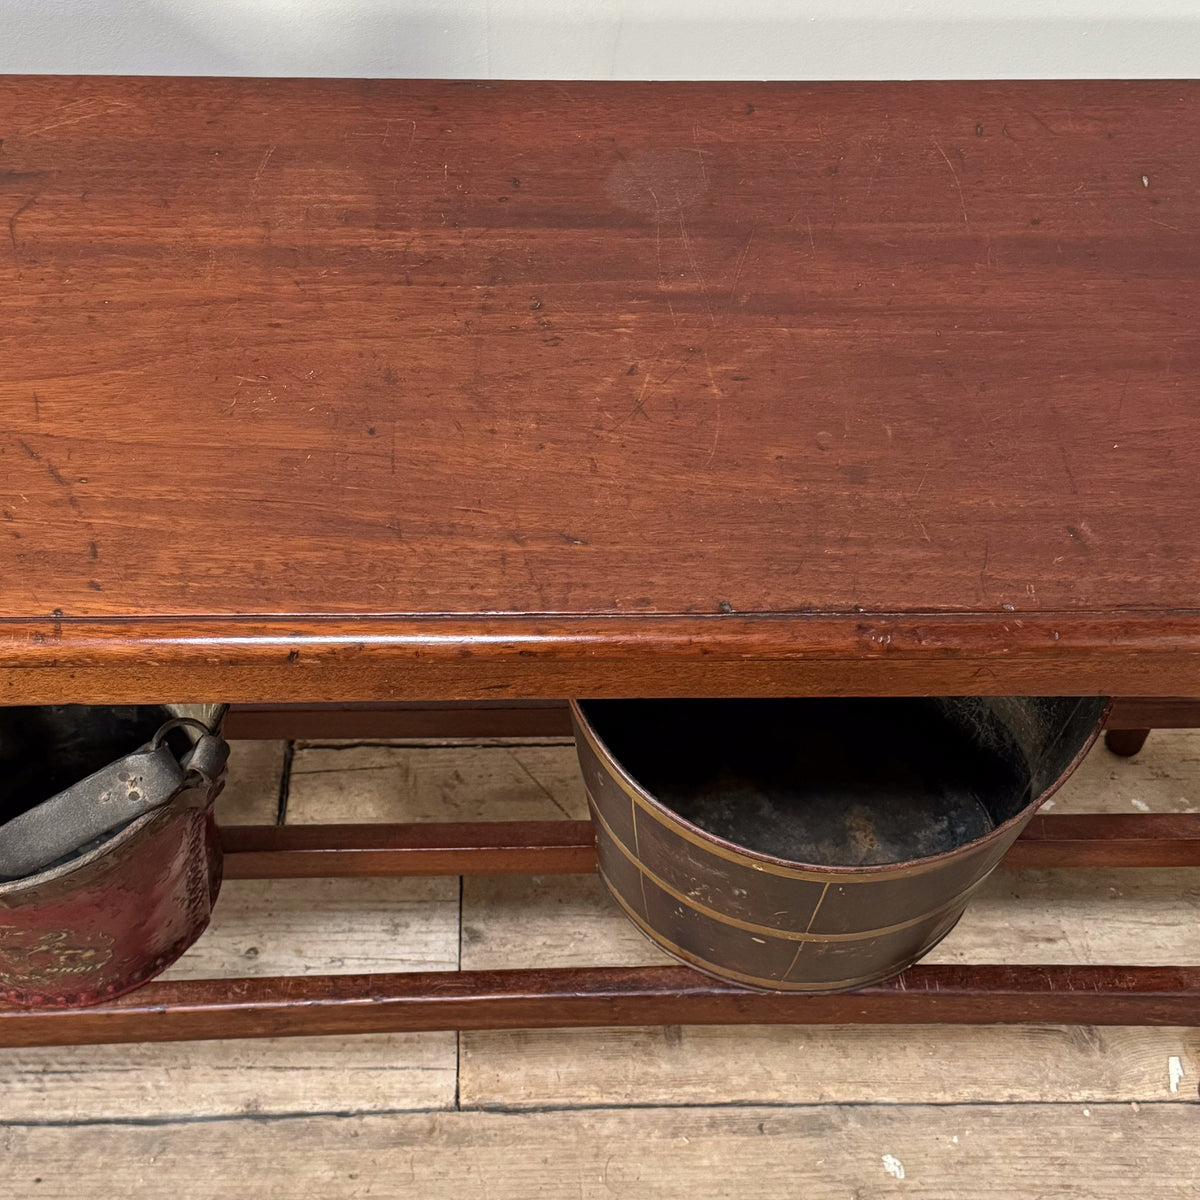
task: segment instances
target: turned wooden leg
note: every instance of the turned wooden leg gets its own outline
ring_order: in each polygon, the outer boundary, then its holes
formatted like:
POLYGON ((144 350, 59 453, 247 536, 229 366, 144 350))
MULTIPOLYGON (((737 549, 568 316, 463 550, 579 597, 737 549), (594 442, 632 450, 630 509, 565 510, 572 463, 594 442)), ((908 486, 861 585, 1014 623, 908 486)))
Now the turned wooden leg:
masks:
POLYGON ((1143 747, 1150 732, 1150 729, 1112 729, 1105 732, 1105 743, 1108 750, 1117 755, 1125 757, 1136 755, 1143 747))

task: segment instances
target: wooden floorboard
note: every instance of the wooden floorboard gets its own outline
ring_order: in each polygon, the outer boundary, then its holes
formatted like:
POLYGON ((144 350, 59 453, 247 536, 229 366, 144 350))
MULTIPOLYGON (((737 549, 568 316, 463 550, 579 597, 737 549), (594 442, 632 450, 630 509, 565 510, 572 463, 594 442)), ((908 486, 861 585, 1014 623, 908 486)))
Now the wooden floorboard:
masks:
POLYGON ((1011 1027, 813 1026, 759 1027, 674 1026, 619 1030, 473 1032, 463 1035, 460 1093, 464 1105, 530 1108, 604 1104, 903 1103, 944 1102, 975 1103, 1052 1101, 1107 1102, 1194 1099, 1200 1060, 1200 1031, 1190 1028, 1067 1026, 1011 1027))
POLYGON ((146 1127, 113 1124, 82 1128, 10 1127, 0 1132, 6 1182, 18 1196, 73 1200, 81 1194, 173 1196, 178 1200, 219 1200, 248 1192, 275 1200, 301 1200, 329 1196, 381 1196, 430 1200, 559 1198, 571 1200, 610 1200, 614 1196, 652 1196, 660 1200, 693 1200, 698 1196, 820 1200, 901 1196, 943 1200, 949 1196, 1005 1200, 1068 1195, 1100 1200, 1152 1196, 1159 1200, 1192 1200, 1200 1183, 1200 1161, 1194 1153, 1196 1110, 1193 1104, 1071 1104, 654 1108, 516 1113, 479 1111, 172 1124, 146 1127))
POLYGON ((293 762, 288 808, 289 823, 321 823, 333 821, 434 821, 586 819, 586 796, 572 744, 554 739, 541 742, 492 745, 392 745, 373 743, 298 743, 293 762))

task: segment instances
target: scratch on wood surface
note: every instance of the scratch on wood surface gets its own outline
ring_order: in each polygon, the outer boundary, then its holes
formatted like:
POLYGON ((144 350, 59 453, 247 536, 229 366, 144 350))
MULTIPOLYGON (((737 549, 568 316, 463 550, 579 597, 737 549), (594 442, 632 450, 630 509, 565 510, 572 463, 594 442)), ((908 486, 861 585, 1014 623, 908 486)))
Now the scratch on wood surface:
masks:
POLYGON ((644 404, 646 394, 651 382, 653 369, 658 363, 654 362, 645 373, 642 385, 634 405, 630 412, 618 421, 614 427, 618 427, 639 414, 649 421, 651 419, 645 411, 644 404))
POLYGON ((692 130, 693 141, 695 146, 695 152, 698 158, 703 185, 706 189, 710 186, 705 165, 704 158, 708 152, 702 149, 699 144, 698 133, 698 126, 693 125, 692 130))
POLYGON ((662 208, 656 192, 652 187, 647 187, 654 204, 655 214, 655 229, 656 257, 659 285, 660 290, 664 295, 674 328, 678 329, 679 323, 668 293, 668 286, 663 265, 662 254, 662 208))
POLYGON ((1147 217, 1150 222, 1175 232, 1189 236, 1196 236, 1196 231, 1187 230, 1153 217, 1147 217))
POLYGON ((703 348, 703 354, 710 383, 716 399, 716 408, 714 426, 713 439, 705 465, 706 467, 710 466, 714 458, 719 441, 721 430, 722 408, 723 393, 716 381, 708 355, 707 348, 703 348))
POLYGON ((643 383, 633 407, 629 412, 615 422, 613 429, 618 428, 637 415, 641 415, 648 421, 653 420, 645 410, 645 404, 651 386, 658 388, 665 387, 684 367, 687 362, 679 361, 662 379, 652 380, 653 371, 659 364, 658 355, 664 347, 660 346, 654 352, 650 366, 645 370, 643 383))
POLYGON ((16 231, 19 218, 30 208, 35 204, 40 197, 40 190, 20 204, 8 219, 8 228, 12 250, 15 258, 18 252, 18 247, 16 231))
POLYGON ((941 145, 935 141, 934 144, 950 171, 959 197, 965 227, 969 232, 970 224, 965 199, 958 173, 941 145))
POLYGON ((745 245, 737 261, 733 278, 730 289, 730 304, 736 300, 736 291, 750 248, 755 236, 756 230, 752 229, 748 237, 745 245))
POLYGON ((709 301, 708 290, 704 277, 701 272, 689 238, 687 232, 682 212, 679 213, 679 224, 681 237, 690 263, 699 283, 710 323, 716 325, 715 317, 709 301))
POLYGON ((1077 525, 1067 525, 1065 529, 1069 537, 1080 543, 1089 551, 1094 551, 1096 544, 1095 535, 1086 520, 1080 520, 1077 525))
POLYGON ((263 156, 257 169, 253 177, 251 188, 252 195, 256 191, 258 184, 269 162, 277 147, 277 143, 272 143, 263 156))
POLYGON ((721 401, 718 393, 717 405, 714 424, 713 439, 705 465, 707 467, 711 466, 719 443, 721 430, 721 401))
POLYGON ((506 753, 509 758, 553 805, 560 812, 568 819, 573 819, 573 814, 569 812, 549 788, 541 782, 518 756, 513 748, 504 747, 506 753))
MULTIPOLYGON (((98 537, 95 527, 85 514, 75 493, 74 483, 61 472, 50 459, 36 450, 25 439, 17 438, 17 444, 31 461, 40 465, 51 479, 61 490, 68 506, 75 513, 76 519, 87 535, 89 556, 94 560, 99 558, 99 548, 98 537)), ((23 494, 22 499, 28 501, 23 494)))
POLYGON ((1073 495, 1079 495, 1079 490, 1070 467, 1065 448, 1059 439, 1057 446, 1063 466, 1064 471, 1073 495))
POLYGON ((1120 420, 1122 415, 1123 407, 1128 391, 1131 379, 1131 374, 1127 374, 1120 393, 1116 410, 1113 420, 1115 426, 1120 420))
POLYGON ((642 382, 642 389, 638 393, 633 407, 617 423, 618 427, 638 414, 649 420, 649 416, 646 411, 646 390, 650 384, 650 374, 658 364, 653 361, 642 382))
POLYGON ((112 100, 101 103, 100 107, 96 107, 96 102, 88 100, 82 100, 69 103, 59 110, 58 118, 22 131, 25 136, 33 136, 51 130, 113 115, 133 106, 127 102, 112 100), (61 116, 83 107, 84 111, 76 111, 75 115, 61 116))
POLYGON ((1040 116, 1031 110, 1026 109, 1026 114, 1031 117, 1034 121, 1048 132, 1055 136, 1059 136, 1058 131, 1053 128, 1040 116))
POLYGON ((910 515, 920 530, 922 537, 927 543, 931 543, 932 540, 923 521, 910 500, 904 500, 909 510, 910 515))

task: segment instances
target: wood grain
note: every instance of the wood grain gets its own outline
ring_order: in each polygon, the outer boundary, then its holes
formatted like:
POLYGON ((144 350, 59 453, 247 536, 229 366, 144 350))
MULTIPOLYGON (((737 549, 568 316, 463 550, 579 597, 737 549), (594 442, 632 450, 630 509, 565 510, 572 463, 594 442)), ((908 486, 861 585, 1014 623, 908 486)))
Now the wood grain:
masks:
POLYGON ((1184 1103, 1159 1105, 1101 1104, 963 1105, 665 1108, 535 1113, 475 1112, 180 1124, 164 1128, 101 1126, 71 1131, 37 1127, 0 1130, 8 1179, 19 1194, 71 1200, 82 1190, 117 1187, 125 1194, 219 1200, 238 1192, 248 1178, 260 1179, 273 1200, 304 1200, 316 1194, 355 1197, 378 1195, 443 1200, 476 1193, 500 1200, 524 1200, 531 1195, 589 1200, 638 1195, 684 1200, 703 1194, 789 1200, 799 1195, 818 1200, 903 1196, 934 1200, 964 1194, 995 1200, 1076 1192, 1093 1200, 1127 1200, 1132 1186, 1165 1200, 1191 1200, 1200 1182, 1195 1156, 1187 1152, 1194 1138, 1195 1108, 1184 1103))
MULTIPOLYGON (((457 1068, 456 1038, 452 1033, 390 1033, 351 1038, 313 1038, 302 1043, 265 1037, 153 1046, 148 1044, 0 1048, 0 1126, 20 1121, 72 1123, 124 1119, 162 1121, 220 1117, 395 1108, 447 1108, 454 1104, 457 1068)), ((359 881, 319 885, 225 883, 209 931, 165 976, 176 986, 199 979, 356 971, 447 970, 457 966, 457 885, 453 880, 359 881)))
MULTIPOLYGON (((1131 963, 1166 966, 1176 964, 1200 965, 1200 949, 1195 932, 1200 916, 1200 881, 1196 868, 1141 870, 1120 869, 1083 871, 996 871, 973 897, 958 927, 922 961, 937 964, 1019 963, 1028 965, 1063 963, 1131 963)), ((563 875, 532 878, 474 876, 463 880, 463 937, 461 961, 465 970, 509 967, 662 964, 672 961, 622 916, 597 877, 563 875)))
POLYGON ((1200 1030, 1192 1028, 1071 1025, 991 1027, 963 1026, 667 1026, 625 1029, 471 1031, 460 1036, 459 1098, 464 1107, 532 1109, 615 1105, 782 1104, 838 1105, 857 1102, 883 1104, 1037 1102, 1168 1101, 1193 1098, 1200 1071, 1200 1030), (1171 1075, 1173 1057, 1181 1074, 1171 1075))
POLYGON ((1042 806, 1040 813, 1200 813, 1200 738, 1195 731, 1163 729, 1154 733, 1145 753, 1131 759, 1117 757, 1098 744, 1092 750, 1058 792, 1042 806))
POLYGON ((9 241, 0 257, 0 575, 0 695, 6 702, 122 699, 353 700, 557 697, 574 695, 1116 691, 1127 695, 1194 694, 1200 671, 1197 439, 1186 405, 1200 372, 1190 304, 1200 270, 1200 184, 1192 144, 1200 86, 1191 82, 824 84, 487 84, 385 81, 8 78, 0 82, 0 193, 9 241))
MULTIPOLYGON (((464 824, 423 823, 404 825, 322 825, 229 827, 222 830, 225 877, 244 879, 435 876, 477 874, 573 874, 593 872, 597 866, 592 823, 560 820, 552 822, 483 822, 464 824)), ((1195 858, 1200 866, 1200 833, 1197 829, 1195 858)))
POLYGON ((1200 705, 1196 701, 1183 698, 1158 697, 1137 699, 1133 698, 1114 701, 1108 723, 1109 730, 1126 731, 1135 731, 1147 729, 1192 728, 1200 727, 1200 705))
POLYGON ((272 740, 240 740, 231 742, 226 783, 214 809, 221 826, 270 823, 275 821, 278 813, 281 782, 285 767, 284 742, 272 740))
POLYGON ((258 1038, 195 1042, 0 1048, 0 1077, 4 1093, 0 1106, 0 1145, 5 1126, 49 1124, 75 1128, 59 1131, 68 1144, 83 1125, 134 1122, 152 1125, 247 1116, 260 1120, 311 1113, 449 1109, 454 1106, 457 1081, 456 1037, 453 1033, 395 1033, 291 1039, 258 1038))
POLYGON ((1036 815, 1001 864, 1005 869, 1115 867, 1200 867, 1200 814, 1109 814, 1065 815, 1036 815))
POLYGON ((434 694, 446 700, 666 696, 796 696, 970 694, 1110 694, 1157 696, 1164 688, 1195 689, 1200 670, 1200 614, 1131 611, 1115 616, 1082 615, 1070 622, 1050 616, 872 614, 854 618, 808 613, 784 617, 689 616, 589 617, 463 616, 430 618, 216 619, 202 622, 0 621, 0 699, 7 703, 132 703, 182 697, 227 702, 405 700, 434 694))
MULTIPOLYGON (((550 701, 512 701, 369 704, 249 704, 232 706, 223 727, 226 738, 281 738, 306 739, 558 737, 571 735, 569 711, 565 703, 550 701)), ((1106 727, 1109 732, 1135 732, 1153 728, 1194 728, 1200 726, 1200 701, 1171 698, 1114 699, 1106 727)))
POLYGON ((411 746, 370 743, 303 743, 296 746, 288 805, 289 825, 323 824, 335 820, 376 823, 487 822, 501 817, 520 822, 587 818, 586 795, 573 744, 516 744, 457 746, 411 746))
POLYGON ((554 1028, 680 1024, 1001 1024, 1060 1023, 1179 1026, 1200 1024, 1200 967, 931 965, 913 967, 890 981, 835 995, 753 991, 705 976, 687 967, 522 968, 509 970, 170 980, 162 977, 121 998, 86 1008, 50 1010, 0 1005, 0 1046, 22 1046, 452 1030, 554 1028))
POLYGON ((224 736, 232 741, 246 738, 311 740, 346 739, 461 739, 568 737, 572 736, 568 705, 552 701, 474 703, 450 702, 339 705, 335 704, 288 705, 246 704, 231 707, 223 726, 224 736))

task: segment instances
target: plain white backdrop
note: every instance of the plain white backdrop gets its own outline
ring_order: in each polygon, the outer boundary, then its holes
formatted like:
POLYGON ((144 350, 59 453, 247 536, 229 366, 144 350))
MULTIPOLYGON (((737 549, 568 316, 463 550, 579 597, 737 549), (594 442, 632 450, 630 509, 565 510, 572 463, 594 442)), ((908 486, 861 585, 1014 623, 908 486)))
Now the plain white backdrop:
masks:
POLYGON ((1191 77, 1200 69, 1200 0, 668 0, 262 0, 0 0, 0 72, 519 78, 870 79, 876 78, 1191 77))

